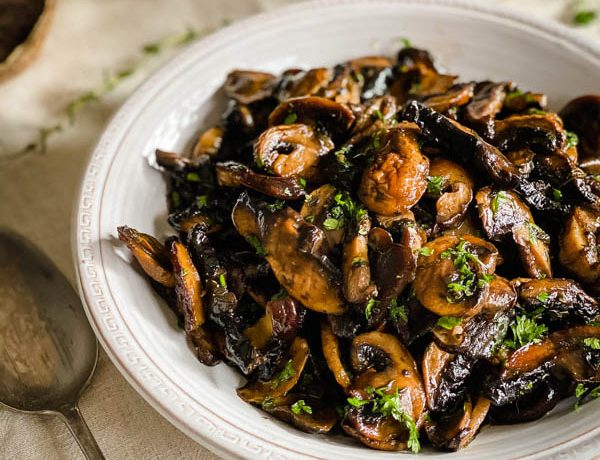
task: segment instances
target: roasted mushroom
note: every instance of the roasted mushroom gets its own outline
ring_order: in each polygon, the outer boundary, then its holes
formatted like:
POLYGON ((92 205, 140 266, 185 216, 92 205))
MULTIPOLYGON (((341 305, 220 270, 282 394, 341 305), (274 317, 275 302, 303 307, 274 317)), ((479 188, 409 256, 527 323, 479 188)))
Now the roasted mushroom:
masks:
MULTIPOLYGON (((575 134, 579 141, 577 147, 579 154, 579 165, 588 172, 594 174, 600 173, 600 96, 596 95, 585 95, 577 98, 571 101, 560 111, 560 115, 564 123, 566 129, 575 134)), ((572 134, 571 136, 572 141, 574 141, 572 134)))
POLYGON ((466 106, 464 118, 467 125, 479 133, 484 139, 489 140, 494 136, 494 120, 497 114, 501 111, 506 95, 506 91, 510 85, 505 82, 499 83, 486 81, 478 83, 475 87, 473 98, 466 106))
POLYGON ((224 87, 225 94, 229 97, 242 104, 249 104, 265 98, 271 95, 276 79, 274 75, 268 73, 246 70, 234 70, 228 74, 224 87))
POLYGON ((348 107, 340 103, 335 102, 325 98, 312 96, 314 97, 302 97, 290 99, 278 105, 271 113, 269 117, 269 124, 272 126, 286 124, 286 120, 302 124, 315 125, 318 121, 325 126, 333 133, 344 133, 350 128, 355 119, 354 115, 348 107))
POLYGON ((354 222, 346 234, 346 241, 344 245, 342 268, 344 282, 343 287, 344 296, 347 301, 351 303, 360 303, 365 302, 377 295, 377 287, 371 280, 371 272, 368 254, 368 235, 371 228, 371 220, 365 215, 356 222, 354 222))

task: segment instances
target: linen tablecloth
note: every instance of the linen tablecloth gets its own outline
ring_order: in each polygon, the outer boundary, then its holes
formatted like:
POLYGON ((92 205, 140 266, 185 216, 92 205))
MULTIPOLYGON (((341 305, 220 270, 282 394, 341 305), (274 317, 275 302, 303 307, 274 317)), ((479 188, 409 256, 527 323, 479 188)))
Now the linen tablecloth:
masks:
MULTIPOLYGON (((59 118, 65 105, 72 99, 101 84, 103 72, 129 68, 139 62, 141 46, 191 27, 200 31, 218 27, 224 23, 292 2, 284 0, 59 0, 52 28, 38 58, 24 73, 0 86, 0 154, 13 151, 35 140, 40 126, 50 126, 59 118)), ((175 50, 171 49, 147 58, 134 75, 121 83, 116 90, 78 112, 75 124, 52 137, 45 155, 34 154, 0 162, 0 225, 15 229, 39 245, 75 285, 70 244, 70 227, 72 207, 82 173, 92 149, 106 122, 136 85, 175 50)), ((218 458, 174 428, 148 405, 127 383, 101 350, 97 371, 80 404, 81 409, 107 459, 214 459, 218 458)), ((0 459, 79 459, 83 457, 65 425, 57 418, 22 414, 0 409, 0 459)), ((499 3, 551 20, 570 21, 573 4, 562 0, 481 0, 499 3)), ((600 25, 596 23, 580 30, 600 39, 600 25)), ((587 2, 590 7, 600 8, 599 0, 587 2)))

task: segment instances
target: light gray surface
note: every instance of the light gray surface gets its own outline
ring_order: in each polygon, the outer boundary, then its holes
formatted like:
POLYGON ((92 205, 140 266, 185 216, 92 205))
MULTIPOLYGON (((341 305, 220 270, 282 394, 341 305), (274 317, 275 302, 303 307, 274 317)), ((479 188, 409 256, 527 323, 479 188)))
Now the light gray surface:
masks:
MULTIPOLYGON (((8 148, 29 142, 38 125, 51 122, 57 115, 59 109, 73 97, 98 84, 103 71, 126 67, 138 56, 141 45, 191 25, 197 28, 220 24, 224 18, 235 19, 288 2, 284 0, 168 0, 62 0, 59 4, 56 19, 40 58, 21 76, 0 86, 0 145, 8 148)), ((143 72, 110 97, 82 112, 75 126, 54 139, 46 156, 22 159, 0 164, 0 224, 19 230, 41 247, 73 282, 74 272, 71 263, 69 227, 72 205, 82 171, 91 150, 106 121, 142 76, 143 72)), ((81 403, 82 411, 108 459, 212 459, 216 457, 187 438, 164 420, 133 391, 102 352, 97 372, 81 403)), ((43 417, 23 415, 0 410, 0 459, 59 459, 82 458, 76 445, 61 421, 43 417)), ((481 0, 502 3, 551 18, 568 14, 568 2, 561 0, 481 0)), ((594 25, 581 32, 598 35, 600 25, 594 25)), ((151 63, 150 67, 167 58, 166 54, 151 63)), ((600 8, 600 1, 587 2, 600 8)))

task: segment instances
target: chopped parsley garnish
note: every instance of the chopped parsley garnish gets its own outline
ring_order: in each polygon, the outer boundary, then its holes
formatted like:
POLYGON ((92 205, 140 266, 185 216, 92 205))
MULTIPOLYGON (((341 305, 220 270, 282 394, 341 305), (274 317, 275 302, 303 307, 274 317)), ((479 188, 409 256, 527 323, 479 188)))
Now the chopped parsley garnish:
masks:
POLYGON ((365 309, 364 311, 366 319, 370 319, 370 318, 372 315, 372 311, 375 306, 377 303, 378 302, 374 299, 373 298, 369 299, 365 307, 365 309))
POLYGON ((358 223, 363 217, 367 216, 367 210, 357 203, 346 193, 339 192, 334 197, 335 205, 329 210, 330 217, 324 220, 324 229, 331 230, 343 227, 347 219, 358 223))
POLYGON ((298 117, 296 113, 292 112, 291 112, 285 117, 284 122, 284 124, 289 125, 295 123, 298 117))
POLYGON ((549 293, 545 291, 541 291, 536 297, 536 299, 543 303, 544 303, 548 300, 549 296, 549 293))
POLYGON ((597 19, 597 15, 596 11, 590 10, 582 10, 577 12, 574 16, 573 20, 575 24, 580 25, 587 25, 597 19))
POLYGON ((290 406, 293 413, 297 415, 299 415, 304 412, 308 414, 312 414, 313 412, 311 406, 307 405, 303 399, 296 401, 295 403, 290 406))
POLYGON ((246 239, 250 245, 252 245, 258 255, 263 257, 267 255, 267 252, 257 237, 253 235, 249 235, 251 236, 246 237, 246 239))
POLYGON ((326 218, 323 223, 323 227, 327 230, 334 230, 340 228, 343 224, 339 219, 333 218, 326 218))
POLYGON ((532 244, 536 243, 538 238, 544 241, 548 241, 549 237, 541 227, 532 222, 526 221, 525 224, 527 225, 529 234, 529 240, 532 244))
POLYGON ((275 404, 273 398, 270 396, 266 396, 261 403, 261 407, 265 410, 274 408, 275 406, 275 404))
POLYGON ((546 111, 535 108, 530 108, 528 112, 531 115, 538 115, 542 116, 547 114, 547 112, 546 111))
POLYGON ((300 177, 298 180, 299 185, 303 188, 306 188, 307 183, 305 178, 300 177))
POLYGON ((428 193, 436 197, 440 196, 443 189, 445 185, 446 179, 442 176, 427 176, 427 193, 428 193))
POLYGON ((406 38, 407 37, 402 37, 400 40, 403 46, 403 48, 410 48, 412 47, 412 43, 411 43, 410 39, 406 38))
POLYGON ((438 320, 436 324, 439 326, 445 328, 443 329, 451 330, 462 323, 462 319, 458 317, 447 316, 443 316, 438 319, 438 320))
POLYGON ((208 202, 208 196, 206 195, 201 195, 196 198, 196 204, 199 209, 201 209, 207 206, 208 202))
POLYGON ((227 283, 225 274, 220 274, 219 277, 219 283, 223 288, 227 288, 227 283))
POLYGON ((595 350, 600 350, 600 339, 591 337, 589 338, 585 338, 583 341, 584 345, 589 348, 595 350))
POLYGON ((366 266, 368 262, 366 259, 360 257, 356 257, 352 259, 351 266, 354 267, 359 267, 366 266))
POLYGON ((382 113, 379 109, 375 109, 373 113, 379 120, 384 121, 384 117, 382 113))
POLYGON ((201 180, 199 174, 195 172, 188 172, 186 175, 186 180, 190 182, 200 182, 201 180))
POLYGON ((393 321, 397 321, 408 322, 408 317, 405 305, 399 304, 398 303, 397 299, 393 299, 390 304, 389 316, 393 321))
POLYGON ((429 256, 433 255, 434 251, 432 248, 426 247, 422 247, 417 250, 417 253, 420 255, 429 256))
POLYGON ((493 196, 492 200, 491 201, 491 209, 494 215, 497 213, 501 202, 508 200, 508 197, 505 191, 497 191, 493 196))
POLYGON ((565 132, 566 136, 566 146, 568 149, 574 147, 578 146, 579 140, 578 136, 575 132, 567 131, 565 132))
POLYGON ((372 144, 375 149, 379 149, 381 145, 381 140, 380 138, 381 134, 381 130, 379 130, 372 135, 372 144))
POLYGON ((283 191, 284 195, 288 196, 292 196, 292 194, 289 188, 287 186, 283 191))
POLYGON ((519 315, 516 319, 515 323, 510 326, 510 330, 512 334, 512 339, 505 339, 503 345, 508 348, 517 349, 531 343, 539 343, 543 337, 547 334, 548 330, 547 326, 543 324, 538 324, 535 319, 527 317, 526 315, 519 315))
POLYGON ((334 153, 334 155, 338 163, 345 167, 350 167, 353 165, 346 159, 346 154, 349 152, 350 148, 349 146, 342 146, 341 148, 337 149, 334 153))
POLYGON ((175 191, 174 190, 171 194, 171 200, 174 207, 177 208, 180 206, 181 202, 181 200, 179 192, 175 191))
POLYGON ((493 275, 489 275, 485 274, 478 278, 476 274, 469 265, 469 262, 477 264, 483 268, 483 263, 479 260, 478 256, 469 251, 469 246, 466 240, 461 239, 455 247, 446 250, 441 254, 441 258, 452 260, 457 271, 457 273, 447 285, 447 293, 446 300, 450 303, 456 303, 474 295, 477 289, 488 283, 493 279, 493 275))
POLYGON ((275 212, 280 210, 285 206, 285 202, 286 201, 277 199, 275 202, 266 206, 269 211, 271 212, 275 212))
POLYGON ((404 411, 401 404, 398 388, 391 394, 387 394, 386 391, 389 388, 384 387, 376 389, 367 388, 367 392, 372 398, 364 400, 354 397, 347 400, 350 405, 354 407, 360 407, 372 403, 372 412, 376 414, 380 414, 385 417, 392 417, 405 426, 409 433, 407 447, 415 453, 420 452, 419 432, 414 421, 411 416, 404 411))
POLYGON ((556 201, 562 201, 563 195, 562 191, 559 189, 553 188, 552 191, 553 199, 556 201))
POLYGON ((582 383, 578 383, 575 389, 574 395, 577 399, 575 406, 575 410, 579 410, 580 407, 584 399, 595 399, 600 397, 600 385, 590 389, 582 383))
POLYGON ((524 95, 524 92, 522 90, 518 89, 515 90, 510 92, 506 94, 505 98, 505 102, 509 102, 514 99, 523 95, 524 95))
POLYGON ((281 372, 278 373, 274 378, 271 385, 272 389, 276 389, 284 383, 292 378, 296 373, 295 369, 294 369, 292 360, 290 358, 284 367, 281 372))

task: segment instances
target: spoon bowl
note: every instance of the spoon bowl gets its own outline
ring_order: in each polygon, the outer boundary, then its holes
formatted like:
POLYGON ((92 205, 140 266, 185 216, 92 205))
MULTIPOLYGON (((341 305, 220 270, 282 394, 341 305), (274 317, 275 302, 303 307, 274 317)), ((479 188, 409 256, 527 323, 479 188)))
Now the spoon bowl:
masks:
POLYGON ((79 297, 68 281, 47 256, 25 239, 7 230, 0 230, 0 403, 18 411, 58 415, 63 418, 77 439, 87 458, 104 458, 81 416, 77 407, 79 396, 89 381, 96 365, 98 354, 97 342, 83 311, 79 297))

